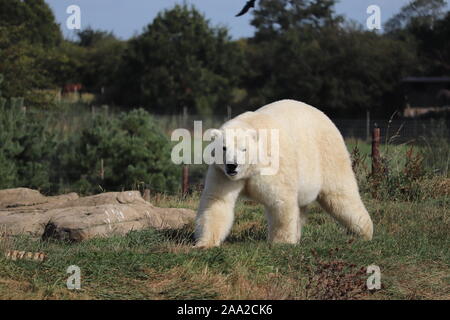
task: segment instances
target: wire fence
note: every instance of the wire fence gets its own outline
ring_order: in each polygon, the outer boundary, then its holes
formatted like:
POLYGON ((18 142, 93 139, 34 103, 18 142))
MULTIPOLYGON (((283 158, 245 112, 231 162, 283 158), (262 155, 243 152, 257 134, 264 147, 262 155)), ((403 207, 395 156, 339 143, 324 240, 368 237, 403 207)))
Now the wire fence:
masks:
MULTIPOLYGON (((450 118, 434 119, 413 119, 407 118, 399 119, 379 118, 375 119, 363 118, 352 119, 340 118, 331 119, 338 128, 345 139, 356 139, 370 142, 372 132, 375 127, 380 128, 381 134, 381 144, 391 143, 395 144, 404 143, 409 143, 420 144, 432 137, 437 137, 446 139, 450 139, 450 118)), ((207 117, 196 115, 182 115, 165 116, 158 115, 154 116, 159 124, 166 134, 170 135, 173 130, 180 128, 184 128, 193 131, 195 121, 201 121, 201 128, 204 131, 210 128, 217 128, 230 118, 226 117, 209 116, 207 117)))
MULTIPOLYGON (((349 144, 349 152, 354 145, 354 141, 347 141, 355 139, 366 143, 357 145, 370 159, 370 144, 374 127, 380 128, 380 144, 409 144, 420 145, 425 157, 424 163, 431 171, 448 177, 450 162, 450 118, 430 119, 423 119, 399 118, 395 119, 383 118, 372 119, 368 117, 355 119, 341 118, 331 118, 349 144)), ((107 107, 87 108, 80 106, 80 108, 70 108, 59 110, 43 112, 33 112, 29 110, 28 115, 34 119, 48 120, 50 128, 56 132, 60 132, 59 138, 64 139, 74 134, 78 134, 93 125, 92 119, 98 116, 109 118, 116 118, 122 110, 116 110, 107 107)), ((151 115, 163 132, 170 138, 171 134, 175 129, 184 128, 193 132, 196 121, 202 121, 196 125, 201 127, 202 133, 211 128, 218 128, 226 121, 235 116, 231 112, 226 115, 203 116, 190 114, 184 112, 177 115, 151 115)), ((188 189, 192 190, 203 183, 206 170, 206 164, 190 165, 188 171, 184 168, 176 168, 184 173, 182 183, 183 194, 188 189)), ((106 177, 110 163, 105 159, 98 159, 98 173, 94 173, 101 180, 106 177)), ((73 186, 61 181, 60 188, 67 188, 69 192, 73 186)), ((64 168, 64 172, 56 173, 57 178, 66 175, 70 169, 64 168)), ((164 190, 159 190, 152 186, 152 192, 164 192, 164 190)), ((52 168, 53 172, 58 169, 52 168)))
POLYGON ((345 138, 354 138, 369 141, 371 140, 371 132, 376 127, 380 128, 381 136, 381 143, 392 143, 396 144, 401 143, 422 143, 432 137, 446 138, 450 139, 450 119, 397 119, 393 120, 389 119, 375 119, 368 122, 366 119, 332 119, 345 138))
MULTIPOLYGON (((371 140, 371 133, 375 127, 381 128, 381 144, 392 143, 423 143, 427 140, 434 137, 438 137, 442 139, 450 139, 450 117, 444 117, 436 119, 430 118, 370 118, 370 113, 364 118, 333 118, 331 119, 341 132, 345 139, 356 139, 368 142, 371 140)), ((174 115, 165 115, 151 114, 161 128, 169 137, 175 129, 184 128, 192 132, 196 121, 200 121, 200 125, 203 132, 211 128, 219 128, 223 123, 236 115, 231 113, 231 107, 227 115, 200 115, 190 114, 185 111, 174 115)), ((63 131, 69 134, 73 132, 78 132, 85 127, 90 125, 90 120, 96 115, 100 115, 104 117, 115 117, 123 110, 116 110, 107 106, 100 107, 91 107, 90 110, 85 108, 69 108, 62 112, 59 111, 55 112, 58 126, 64 129, 63 131)), ((49 112, 35 115, 49 117, 49 112)))

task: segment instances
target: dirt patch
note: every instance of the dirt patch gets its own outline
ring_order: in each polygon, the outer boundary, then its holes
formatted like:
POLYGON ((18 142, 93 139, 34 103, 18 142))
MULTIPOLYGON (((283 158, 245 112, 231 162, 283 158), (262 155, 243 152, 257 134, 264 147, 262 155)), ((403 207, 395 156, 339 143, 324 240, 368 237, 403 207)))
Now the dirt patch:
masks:
POLYGON ((331 261, 319 261, 315 270, 313 270, 306 287, 307 295, 309 299, 328 300, 339 300, 360 299, 365 295, 369 294, 366 284, 367 275, 365 267, 358 268, 353 264, 337 260, 331 261))

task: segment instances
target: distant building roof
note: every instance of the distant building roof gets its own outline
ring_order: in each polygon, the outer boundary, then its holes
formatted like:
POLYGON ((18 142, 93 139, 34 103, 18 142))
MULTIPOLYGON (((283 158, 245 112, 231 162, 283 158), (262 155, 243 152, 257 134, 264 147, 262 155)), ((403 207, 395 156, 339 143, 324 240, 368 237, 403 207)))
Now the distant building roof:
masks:
POLYGON ((431 83, 435 83, 450 82, 450 77, 407 77, 403 79, 402 78, 402 82, 410 82, 408 83, 414 82, 431 83))

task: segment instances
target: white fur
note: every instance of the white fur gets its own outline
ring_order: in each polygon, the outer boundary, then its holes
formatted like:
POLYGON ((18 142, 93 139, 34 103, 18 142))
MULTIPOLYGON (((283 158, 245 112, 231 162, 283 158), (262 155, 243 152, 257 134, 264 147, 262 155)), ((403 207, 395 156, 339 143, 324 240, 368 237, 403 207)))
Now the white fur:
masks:
MULTIPOLYGON (((268 241, 280 243, 297 243, 301 235, 301 228, 304 223, 306 206, 317 199, 327 212, 352 231, 369 240, 373 237, 373 225, 371 219, 360 198, 357 184, 351 165, 350 157, 340 132, 327 116, 317 109, 306 104, 291 100, 283 100, 263 107, 254 112, 247 112, 225 123, 216 136, 223 136, 228 152, 229 142, 226 138, 226 129, 234 128, 253 129, 279 129, 279 169, 276 175, 262 175, 260 164, 239 165, 237 176, 231 177, 226 174, 224 165, 211 165, 208 170, 205 187, 201 199, 196 221, 197 247, 206 247, 219 246, 229 233, 233 224, 235 203, 238 197, 242 193, 265 206, 269 229, 268 241)), ((258 137, 238 137, 252 140, 256 144, 258 137)))

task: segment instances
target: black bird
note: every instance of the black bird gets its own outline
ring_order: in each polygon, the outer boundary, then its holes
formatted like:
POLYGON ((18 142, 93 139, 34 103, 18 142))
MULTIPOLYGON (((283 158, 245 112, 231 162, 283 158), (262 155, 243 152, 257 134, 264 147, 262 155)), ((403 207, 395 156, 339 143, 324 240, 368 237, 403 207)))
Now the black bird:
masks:
POLYGON ((256 0, 248 0, 245 5, 242 9, 236 16, 237 17, 241 16, 247 13, 250 9, 255 7, 255 4, 256 0))

